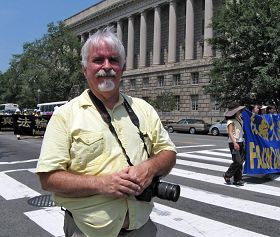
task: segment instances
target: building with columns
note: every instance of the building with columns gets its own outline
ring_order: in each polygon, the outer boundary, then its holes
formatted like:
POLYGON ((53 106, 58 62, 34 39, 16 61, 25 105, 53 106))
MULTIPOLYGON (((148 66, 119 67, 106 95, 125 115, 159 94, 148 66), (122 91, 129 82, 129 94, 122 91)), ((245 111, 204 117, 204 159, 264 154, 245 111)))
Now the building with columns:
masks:
POLYGON ((224 111, 219 110, 214 99, 204 93, 203 86, 207 85, 210 79, 208 74, 211 66, 211 59, 217 55, 206 40, 213 36, 213 29, 211 23, 213 12, 222 4, 224 0, 104 0, 66 19, 65 23, 83 42, 96 31, 110 25, 115 27, 117 35, 123 43, 126 51, 126 70, 123 75, 121 89, 130 95, 142 98, 146 100, 153 99, 165 92, 171 92, 177 101, 175 111, 159 113, 163 120, 177 120, 185 117, 203 119, 210 122, 222 119, 224 111))

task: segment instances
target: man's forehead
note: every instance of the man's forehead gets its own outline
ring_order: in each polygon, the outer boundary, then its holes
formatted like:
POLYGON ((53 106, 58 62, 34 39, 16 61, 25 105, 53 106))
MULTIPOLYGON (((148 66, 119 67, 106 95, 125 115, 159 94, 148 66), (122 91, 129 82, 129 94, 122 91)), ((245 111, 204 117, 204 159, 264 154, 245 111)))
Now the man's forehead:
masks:
POLYGON ((92 53, 99 54, 104 54, 104 53, 112 55, 118 56, 119 54, 117 50, 118 49, 116 49, 107 43, 102 43, 98 45, 92 45, 90 50, 91 50, 92 53))

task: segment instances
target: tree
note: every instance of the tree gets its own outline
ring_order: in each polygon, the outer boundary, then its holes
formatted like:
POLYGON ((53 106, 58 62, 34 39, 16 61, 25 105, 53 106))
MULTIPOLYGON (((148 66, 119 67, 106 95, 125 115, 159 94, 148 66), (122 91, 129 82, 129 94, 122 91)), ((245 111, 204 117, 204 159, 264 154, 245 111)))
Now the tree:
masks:
POLYGON ((73 96, 73 92, 77 92, 77 87, 80 89, 84 88, 85 82, 82 74, 80 62, 80 57, 79 53, 81 49, 81 45, 75 34, 65 27, 63 23, 56 25, 51 22, 48 26, 48 32, 40 39, 30 43, 25 43, 23 46, 23 53, 18 55, 14 55, 10 64, 11 65, 7 72, 0 76, 4 82, 4 93, 0 96, 1 101, 11 101, 19 104, 23 107, 35 107, 38 95, 38 90, 40 90, 40 101, 45 102, 62 100, 66 100, 73 96))
POLYGON ((154 99, 150 101, 149 101, 158 111, 165 112, 169 112, 175 109, 176 105, 176 101, 174 95, 170 92, 163 92, 162 94, 158 96, 154 99))
POLYGON ((279 0, 268 0, 264 1, 254 0, 230 0, 213 16, 213 27, 215 31, 215 35, 210 42, 221 56, 214 59, 210 73, 211 81, 205 88, 205 92, 211 94, 222 107, 234 100, 238 101, 242 104, 274 104, 278 109, 280 105, 280 16, 280 7, 279 0))

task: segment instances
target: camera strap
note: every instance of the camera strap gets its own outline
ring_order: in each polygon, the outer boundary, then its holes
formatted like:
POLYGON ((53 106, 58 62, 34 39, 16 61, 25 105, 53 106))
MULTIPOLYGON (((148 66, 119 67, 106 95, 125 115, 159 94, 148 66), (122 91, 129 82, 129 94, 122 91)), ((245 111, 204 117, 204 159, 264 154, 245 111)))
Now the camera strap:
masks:
MULTIPOLYGON (((91 100, 100 114, 105 123, 108 125, 109 129, 113 135, 114 135, 124 154, 126 158, 127 162, 130 166, 133 166, 129 157, 126 152, 125 148, 123 147, 122 143, 118 137, 117 133, 111 121, 111 117, 101 100, 100 100, 93 94, 91 90, 89 90, 88 93, 91 100)), ((145 136, 140 130, 140 125, 139 120, 137 116, 123 95, 124 102, 124 106, 132 122, 138 129, 139 133, 138 133, 140 137, 143 142, 145 151, 147 152, 149 159, 150 157, 144 138, 145 136)))

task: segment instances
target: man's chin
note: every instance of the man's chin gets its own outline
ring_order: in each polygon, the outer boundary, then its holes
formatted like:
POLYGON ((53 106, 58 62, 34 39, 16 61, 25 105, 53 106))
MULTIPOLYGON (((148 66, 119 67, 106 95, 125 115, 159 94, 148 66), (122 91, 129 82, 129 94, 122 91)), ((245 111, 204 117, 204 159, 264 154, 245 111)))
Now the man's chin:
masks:
POLYGON ((103 88, 98 88, 99 92, 105 93, 109 93, 113 91, 114 91, 115 88, 111 89, 103 88))

